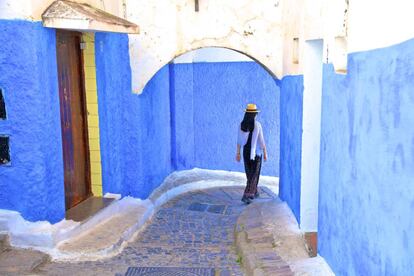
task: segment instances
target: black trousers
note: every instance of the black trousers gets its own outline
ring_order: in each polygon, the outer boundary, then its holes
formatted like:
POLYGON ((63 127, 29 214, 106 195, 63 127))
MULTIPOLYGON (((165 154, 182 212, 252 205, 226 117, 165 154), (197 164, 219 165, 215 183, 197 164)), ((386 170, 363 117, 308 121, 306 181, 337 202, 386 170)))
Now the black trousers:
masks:
POLYGON ((248 197, 253 197, 256 193, 259 180, 262 162, 262 156, 258 156, 257 154, 254 160, 250 160, 250 153, 249 151, 249 155, 243 154, 244 164, 247 181, 246 187, 243 196, 248 197))

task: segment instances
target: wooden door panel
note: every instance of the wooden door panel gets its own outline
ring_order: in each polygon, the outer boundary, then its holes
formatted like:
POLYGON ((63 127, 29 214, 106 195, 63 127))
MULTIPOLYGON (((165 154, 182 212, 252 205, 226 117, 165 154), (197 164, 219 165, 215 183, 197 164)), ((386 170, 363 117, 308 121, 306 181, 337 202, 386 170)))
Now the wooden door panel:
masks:
POLYGON ((61 110, 62 140, 63 146, 64 169, 65 181, 65 195, 66 209, 71 208, 87 198, 91 195, 90 178, 90 170, 88 150, 88 143, 86 113, 85 96, 83 82, 82 62, 80 48, 80 34, 74 32, 64 31, 57 31, 57 57, 58 69, 59 91, 61 110))

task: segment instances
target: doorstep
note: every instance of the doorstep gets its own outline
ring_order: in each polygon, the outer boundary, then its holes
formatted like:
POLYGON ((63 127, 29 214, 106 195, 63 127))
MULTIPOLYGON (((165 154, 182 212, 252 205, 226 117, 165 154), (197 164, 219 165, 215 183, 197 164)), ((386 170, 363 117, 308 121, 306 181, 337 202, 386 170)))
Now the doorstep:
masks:
POLYGON ((72 208, 68 210, 67 210, 65 218, 68 220, 72 220, 77 222, 81 222, 84 221, 90 217, 91 217, 97 213, 104 208, 110 205, 115 199, 113 198, 98 197, 92 196, 78 204, 72 208))
POLYGON ((71 235, 67 238, 62 240, 57 244, 52 259, 62 261, 71 261, 94 260, 110 257, 120 252, 125 245, 144 224, 152 214, 153 206, 147 201, 143 201, 129 197, 115 202, 103 209, 96 215, 90 218, 85 222, 81 223, 76 232, 71 235))

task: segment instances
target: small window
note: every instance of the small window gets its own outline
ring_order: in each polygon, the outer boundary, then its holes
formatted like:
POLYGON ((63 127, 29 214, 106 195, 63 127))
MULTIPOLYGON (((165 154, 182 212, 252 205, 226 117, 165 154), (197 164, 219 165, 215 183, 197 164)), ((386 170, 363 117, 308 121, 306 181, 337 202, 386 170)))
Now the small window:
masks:
POLYGON ((4 165, 10 162, 10 158, 9 143, 9 137, 4 136, 0 136, 0 165, 4 165))
POLYGON ((0 119, 6 119, 6 114, 5 103, 3 95, 3 91, 0 87, 0 119))
POLYGON ((292 53, 292 63, 295 64, 299 64, 299 38, 293 38, 292 53))

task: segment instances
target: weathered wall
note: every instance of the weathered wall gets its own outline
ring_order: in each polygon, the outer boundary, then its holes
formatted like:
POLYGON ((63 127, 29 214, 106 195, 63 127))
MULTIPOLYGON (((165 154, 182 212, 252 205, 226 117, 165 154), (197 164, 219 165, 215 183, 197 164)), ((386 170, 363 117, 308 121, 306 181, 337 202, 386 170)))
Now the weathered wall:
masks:
MULTIPOLYGON (((251 102, 256 103, 261 111, 257 118, 262 124, 266 143, 269 154, 269 161, 262 164, 262 175, 279 176, 279 99, 280 91, 274 79, 258 64, 254 62, 224 62, 222 63, 193 63, 194 95, 193 101, 194 107, 195 165, 197 167, 211 169, 219 169, 239 171, 244 171, 243 163, 234 162, 235 157, 237 138, 237 133, 240 123, 243 118, 246 105, 251 102)), ((184 110, 184 106, 176 109, 184 110)))
POLYGON ((170 83, 169 66, 165 65, 158 73, 151 82, 148 83, 144 90, 143 94, 139 96, 140 103, 138 107, 140 114, 139 128, 135 131, 141 132, 140 139, 140 156, 142 164, 142 169, 141 178, 132 180, 136 188, 146 191, 139 196, 146 198, 157 187, 163 182, 164 178, 172 172, 172 160, 171 127, 170 96, 170 83))
POLYGON ((243 165, 235 162, 235 156, 237 133, 237 126, 242 118, 244 108, 248 102, 256 102, 262 111, 258 118, 263 123, 270 161, 263 164, 263 174, 277 176, 279 167, 279 90, 273 78, 259 65, 253 62, 203 63, 168 64, 161 69, 147 85, 140 96, 128 92, 130 77, 128 70, 128 60, 125 52, 118 50, 126 47, 127 39, 126 35, 96 34, 95 40, 101 139, 101 147, 104 191, 145 198, 174 170, 190 169, 195 167, 243 171, 243 165))
MULTIPOLYGON (((56 0, 21 0, 17 1, 13 0, 2 0, 0 3, 0 18, 9 19, 21 19, 28 20, 41 21, 41 14, 56 0)), ((124 0, 71 0, 72 2, 76 2, 88 4, 94 7, 105 11, 120 17, 123 17, 126 12, 126 8, 123 4, 124 0)))
POLYGON ((102 160, 103 182, 104 192, 120 193, 124 195, 130 195, 135 197, 146 198, 150 193, 171 171, 169 91, 169 76, 168 67, 164 68, 146 88, 147 92, 140 96, 131 93, 131 79, 128 55, 128 39, 126 35, 102 33, 97 33, 95 37, 98 92, 98 100, 100 115, 101 152, 102 160))
POLYGON ((279 195, 282 200, 286 201, 292 210, 298 222, 300 224, 301 178, 301 164, 302 142, 302 124, 303 102, 303 76, 285 76, 280 83, 280 169, 280 174, 279 195))
POLYGON ((0 166, 0 208, 19 211, 25 219, 33 221, 44 220, 56 222, 64 218, 65 206, 64 201, 63 168, 58 87, 56 57, 55 31, 42 28, 41 24, 24 21, 0 20, 0 87, 4 90, 8 120, 0 121, 0 135, 10 135, 10 147, 11 161, 10 165, 0 166))
POLYGON ((196 107, 194 104, 194 77, 193 63, 172 64, 172 62, 169 66, 170 74, 170 96, 171 118, 171 125, 172 137, 171 144, 173 145, 172 150, 172 164, 175 170, 183 170, 193 168, 195 163, 195 137, 194 128, 196 124, 194 121, 194 114, 196 107))
MULTIPOLYGON (((171 112, 170 108, 174 108, 171 104, 170 99, 174 94, 170 94, 172 84, 171 75, 171 65, 164 66, 145 87, 143 95, 135 95, 130 92, 130 76, 127 52, 118 50, 127 47, 127 36, 112 34, 96 34, 96 48, 102 52, 97 57, 98 89, 99 93, 98 98, 100 110, 104 109, 105 115, 101 115, 100 122, 107 124, 104 130, 101 125, 101 135, 105 135, 105 141, 102 147, 102 157, 104 176, 104 192, 118 192, 124 195, 131 195, 136 197, 145 198, 154 190, 173 169, 172 156, 172 135, 171 112), (125 96, 119 98, 120 93, 125 96)), ((189 135, 183 123, 184 129, 177 131, 178 135, 189 135)), ((177 116, 189 115, 178 108, 177 116)), ((183 99, 192 95, 174 93, 183 99)), ((183 144, 188 141, 185 137, 181 142, 183 144)), ((180 108, 186 106, 187 100, 180 108)))
POLYGON ((159 69, 171 60, 182 54, 199 48, 211 46, 230 48, 236 50, 253 57, 266 66, 275 75, 281 76, 282 62, 282 32, 281 16, 282 12, 280 0, 236 0, 222 1, 218 0, 200 1, 200 12, 195 12, 193 0, 164 1, 127 0, 127 18, 141 26, 141 35, 130 35, 130 45, 133 91, 139 94, 145 85, 159 69))
POLYGON ((399 45, 374 51, 356 53, 349 56, 349 66, 348 75, 335 75, 330 64, 324 67, 320 177, 319 226, 319 252, 328 262, 337 275, 414 275, 412 256, 414 256, 413 220, 414 206, 414 127, 414 39, 399 45))
MULTIPOLYGON (((392 45, 414 37, 413 25, 414 21, 410 11, 414 9, 414 2, 404 0, 396 0, 392 2, 371 0, 359 1, 333 0, 234 0, 222 1, 218 0, 200 1, 199 12, 195 12, 195 0, 161 1, 135 0, 72 0, 77 2, 86 3, 110 13, 134 22, 141 27, 141 34, 130 36, 133 90, 140 93, 145 85, 161 67, 178 55, 201 47, 216 46, 235 49, 257 59, 279 78, 288 75, 303 74, 302 62, 304 55, 305 41, 313 39, 323 39, 325 60, 333 62, 337 70, 346 70, 346 54, 352 52, 373 49, 392 45), (293 62, 293 56, 298 56, 299 62, 293 62), (298 47, 295 47, 294 38, 298 38, 298 47), (369 21, 365 15, 370 14, 369 21)), ((41 20, 41 14, 55 0, 2 0, 0 4, 0 18, 10 19, 41 20)))

